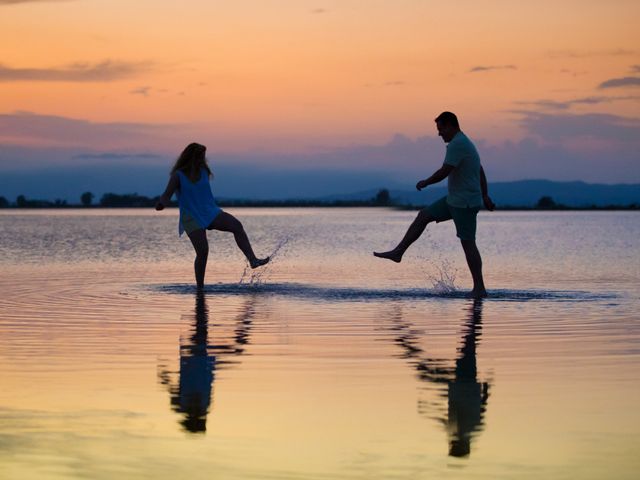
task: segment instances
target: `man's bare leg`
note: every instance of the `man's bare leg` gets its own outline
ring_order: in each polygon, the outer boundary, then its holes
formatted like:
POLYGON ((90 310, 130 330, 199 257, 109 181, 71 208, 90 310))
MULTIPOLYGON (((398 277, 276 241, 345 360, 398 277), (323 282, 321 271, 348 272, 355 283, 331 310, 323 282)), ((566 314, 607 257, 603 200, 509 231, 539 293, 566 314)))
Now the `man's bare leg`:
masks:
POLYGON ((409 247, 413 243, 419 238, 424 231, 427 225, 434 220, 427 212, 425 208, 418 213, 418 214, 408 229, 400 243, 392 250, 385 252, 374 252, 374 256, 391 260, 397 263, 400 263, 405 252, 409 247))
POLYGON ((461 243, 465 254, 466 260, 473 279, 473 289, 468 296, 475 298, 482 298, 487 296, 482 273, 482 259, 476 244, 475 240, 465 240, 461 239, 461 243))

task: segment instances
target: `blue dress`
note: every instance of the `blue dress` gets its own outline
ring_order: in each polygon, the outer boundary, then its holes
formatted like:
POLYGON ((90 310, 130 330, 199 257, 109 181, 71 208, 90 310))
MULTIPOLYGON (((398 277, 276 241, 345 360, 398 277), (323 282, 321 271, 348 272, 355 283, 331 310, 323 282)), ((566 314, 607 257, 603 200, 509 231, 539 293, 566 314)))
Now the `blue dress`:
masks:
POLYGON ((178 174, 180 186, 176 193, 180 210, 179 231, 179 236, 186 230, 188 233, 199 228, 206 229, 222 210, 215 202, 211 189, 208 176, 206 171, 203 167, 198 181, 192 182, 187 175, 178 170, 178 174))

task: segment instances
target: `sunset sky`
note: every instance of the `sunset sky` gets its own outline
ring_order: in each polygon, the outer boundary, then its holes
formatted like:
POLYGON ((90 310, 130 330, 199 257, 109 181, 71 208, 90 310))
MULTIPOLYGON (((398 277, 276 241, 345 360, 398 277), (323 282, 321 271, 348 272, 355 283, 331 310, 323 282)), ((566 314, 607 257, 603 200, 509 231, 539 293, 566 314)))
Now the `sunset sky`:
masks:
POLYGON ((445 147, 436 135, 433 118, 444 109, 456 112, 466 133, 476 142, 491 181, 543 178, 608 183, 640 183, 640 3, 636 0, 541 0, 534 2, 467 0, 440 2, 425 0, 357 0, 151 1, 91 0, 39 1, 0 0, 0 175, 0 194, 10 199, 18 190, 31 195, 56 195, 37 186, 43 174, 119 171, 152 169, 165 175, 173 159, 191 140, 207 144, 211 163, 235 178, 262 171, 279 172, 288 182, 305 183, 304 172, 327 172, 327 193, 334 175, 360 179, 339 189, 348 192, 386 181, 399 185, 426 177, 441 164, 445 147))

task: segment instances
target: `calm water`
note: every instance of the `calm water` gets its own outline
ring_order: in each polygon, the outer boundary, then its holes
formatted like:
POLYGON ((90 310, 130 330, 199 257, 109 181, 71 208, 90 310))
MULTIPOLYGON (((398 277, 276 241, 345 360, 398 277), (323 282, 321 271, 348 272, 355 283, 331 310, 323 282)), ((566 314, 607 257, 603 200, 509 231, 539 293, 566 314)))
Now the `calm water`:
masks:
POLYGON ((316 479, 513 478, 637 478, 640 460, 640 214, 632 212, 481 213, 477 240, 483 256, 490 298, 480 303, 463 298, 471 283, 452 224, 432 225, 399 265, 372 257, 371 251, 393 247, 415 214, 381 209, 231 209, 244 224, 258 254, 276 253, 272 265, 252 276, 229 234, 210 232, 211 249, 205 294, 197 297, 192 286, 192 250, 187 238, 177 239, 176 211, 105 210, 85 211, 0 211, 0 478, 219 478, 316 479))

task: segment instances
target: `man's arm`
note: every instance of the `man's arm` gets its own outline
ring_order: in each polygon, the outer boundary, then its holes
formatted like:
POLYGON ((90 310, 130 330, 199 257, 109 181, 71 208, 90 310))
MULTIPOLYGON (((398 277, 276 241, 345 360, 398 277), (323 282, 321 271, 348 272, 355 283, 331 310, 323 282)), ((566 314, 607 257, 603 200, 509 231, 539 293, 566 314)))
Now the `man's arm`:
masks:
POLYGON ((443 164, 443 166, 428 178, 420 181, 416 185, 416 187, 419 191, 429 185, 437 183, 443 180, 454 170, 453 166, 447 164, 443 164))
POLYGON ((495 205, 491 199, 488 195, 488 186, 487 181, 484 170, 480 165, 480 178, 481 190, 485 206, 489 211, 493 211, 495 209, 495 205))
POLYGON ((170 178, 167 185, 166 189, 160 197, 158 201, 155 206, 155 210, 163 210, 170 202, 170 200, 174 193, 179 187, 179 179, 177 173, 174 173, 170 178))

